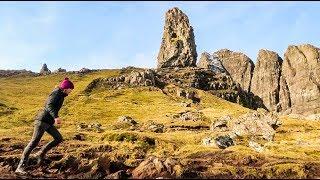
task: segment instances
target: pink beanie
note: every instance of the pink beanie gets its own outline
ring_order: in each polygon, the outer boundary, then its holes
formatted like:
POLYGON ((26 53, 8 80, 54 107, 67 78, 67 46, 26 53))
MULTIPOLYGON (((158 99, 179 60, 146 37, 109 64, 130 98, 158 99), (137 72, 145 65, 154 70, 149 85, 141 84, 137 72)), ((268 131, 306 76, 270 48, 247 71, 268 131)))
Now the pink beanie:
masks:
POLYGON ((60 84, 60 88, 63 89, 74 89, 74 86, 72 82, 70 81, 68 77, 66 77, 60 84))

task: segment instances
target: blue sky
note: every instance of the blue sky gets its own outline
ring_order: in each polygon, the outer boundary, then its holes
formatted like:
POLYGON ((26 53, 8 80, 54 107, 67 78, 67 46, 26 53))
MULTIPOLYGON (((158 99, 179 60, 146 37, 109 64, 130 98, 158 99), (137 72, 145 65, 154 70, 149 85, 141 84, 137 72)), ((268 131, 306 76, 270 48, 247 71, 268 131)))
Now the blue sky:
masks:
POLYGON ((47 63, 49 69, 54 70, 60 67, 69 70, 78 70, 84 67, 95 69, 103 69, 118 68, 129 66, 148 67, 152 68, 156 67, 157 56, 160 46, 164 22, 164 15, 167 10, 173 7, 178 7, 188 15, 191 24, 194 28, 195 38, 199 58, 201 53, 206 51, 211 53, 224 48, 245 53, 255 62, 259 49, 268 49, 277 52, 282 57, 288 45, 308 43, 320 47, 320 2, 195 2, 127 2, 0 2, 0 69, 25 69, 39 72, 43 63, 47 63))

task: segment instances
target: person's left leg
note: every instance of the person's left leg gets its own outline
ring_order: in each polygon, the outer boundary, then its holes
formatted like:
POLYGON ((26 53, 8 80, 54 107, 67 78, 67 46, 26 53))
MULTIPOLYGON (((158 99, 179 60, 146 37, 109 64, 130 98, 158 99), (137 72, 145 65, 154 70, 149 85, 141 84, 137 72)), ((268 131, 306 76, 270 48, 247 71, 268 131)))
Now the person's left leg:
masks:
POLYGON ((16 170, 16 172, 25 174, 25 168, 27 164, 28 159, 31 152, 38 144, 44 133, 46 128, 43 124, 43 123, 39 121, 35 121, 34 131, 33 134, 32 138, 28 144, 25 148, 22 154, 21 160, 19 162, 18 166, 16 170))
POLYGON ((63 141, 63 138, 59 131, 57 130, 55 126, 51 126, 45 131, 47 132, 55 139, 45 145, 40 151, 38 154, 38 163, 41 163, 45 156, 48 151, 59 144, 63 141))

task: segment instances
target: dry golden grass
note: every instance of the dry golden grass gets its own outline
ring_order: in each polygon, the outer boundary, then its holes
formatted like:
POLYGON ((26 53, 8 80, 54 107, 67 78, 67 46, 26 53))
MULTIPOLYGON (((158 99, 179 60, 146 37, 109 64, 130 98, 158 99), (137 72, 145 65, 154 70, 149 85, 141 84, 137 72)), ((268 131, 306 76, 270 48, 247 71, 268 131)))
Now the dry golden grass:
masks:
MULTIPOLYGON (((119 70, 103 70, 105 71, 93 72, 82 76, 75 74, 58 74, 36 77, 16 77, 0 78, 0 101, 2 105, 0 111, 0 137, 11 137, 26 144, 32 134, 34 117, 43 106, 48 95, 59 82, 67 75, 75 84, 75 90, 67 97, 59 114, 63 120, 60 130, 66 140, 64 144, 86 144, 93 147, 103 144, 113 146, 116 150, 109 155, 115 158, 125 158, 128 165, 137 165, 135 160, 150 155, 154 155, 162 157, 173 156, 183 159, 196 154, 207 153, 214 153, 224 151, 231 151, 232 157, 239 160, 249 154, 257 157, 262 156, 269 161, 288 159, 296 161, 296 163, 276 164, 272 167, 277 169, 273 173, 280 174, 285 174, 290 167, 296 177, 304 178, 305 174, 301 170, 299 162, 320 161, 320 122, 303 120, 291 119, 285 116, 281 117, 283 125, 278 128, 274 141, 265 144, 265 149, 261 154, 244 145, 238 145, 222 150, 215 147, 204 147, 201 143, 202 139, 209 136, 215 136, 224 133, 207 131, 175 131, 163 133, 144 132, 114 129, 113 127, 119 116, 127 115, 132 117, 141 125, 152 121, 163 124, 167 127, 171 125, 204 125, 208 126, 211 122, 224 115, 239 116, 251 110, 239 105, 223 100, 203 91, 197 90, 202 102, 187 108, 179 105, 187 100, 164 95, 161 90, 151 89, 147 87, 128 88, 116 90, 98 89, 87 95, 82 93, 86 86, 95 78, 115 76, 119 74, 119 70), (86 140, 82 142, 73 140, 73 136, 78 133, 77 126, 80 122, 89 123, 99 122, 105 130, 101 133, 88 131, 80 132, 85 135, 86 140), (198 110, 204 114, 205 120, 192 122, 184 122, 172 119, 170 115, 187 110, 198 110), (139 141, 146 137, 154 139, 156 143, 155 147, 139 141), (130 140, 120 141, 111 139, 121 135, 126 136, 130 140), (138 141, 130 141, 133 136, 138 141), (9 113, 8 108, 13 109, 9 113)), ((235 174, 235 166, 226 165, 222 167, 212 167, 207 170, 213 174, 218 173, 235 174)), ((67 153, 79 153, 85 149, 70 148, 67 153)), ((253 168, 247 168, 245 173, 253 175, 258 173, 253 168)), ((43 141, 47 141, 52 138, 45 135, 43 141)), ((265 169, 272 168, 266 165, 265 169)))

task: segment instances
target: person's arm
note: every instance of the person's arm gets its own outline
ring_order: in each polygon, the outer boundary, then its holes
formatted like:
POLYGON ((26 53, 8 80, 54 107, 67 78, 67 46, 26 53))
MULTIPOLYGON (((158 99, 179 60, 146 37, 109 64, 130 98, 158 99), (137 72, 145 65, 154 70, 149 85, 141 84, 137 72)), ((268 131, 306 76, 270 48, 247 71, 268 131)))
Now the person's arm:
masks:
POLYGON ((59 98, 58 94, 56 93, 52 93, 49 97, 46 104, 46 108, 49 113, 54 119, 59 118, 58 114, 57 105, 59 98))

